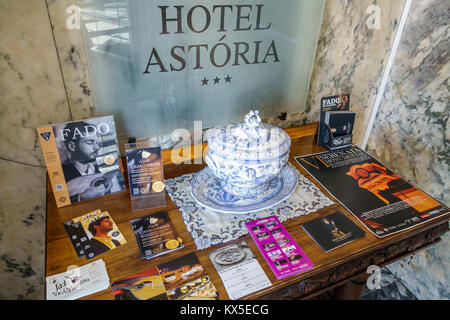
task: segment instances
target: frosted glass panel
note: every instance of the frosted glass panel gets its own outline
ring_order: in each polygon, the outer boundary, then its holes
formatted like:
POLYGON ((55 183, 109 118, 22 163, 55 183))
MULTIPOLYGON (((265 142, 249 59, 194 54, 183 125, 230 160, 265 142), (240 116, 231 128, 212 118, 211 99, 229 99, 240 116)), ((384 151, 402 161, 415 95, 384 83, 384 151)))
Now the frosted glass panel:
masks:
POLYGON ((203 129, 241 120, 250 109, 258 109, 262 117, 276 116, 284 112, 299 112, 304 110, 315 54, 325 0, 225 0, 221 1, 183 0, 119 0, 79 0, 82 28, 96 108, 98 115, 114 114, 119 136, 123 137, 132 136, 139 138, 168 134, 178 128, 193 129, 194 121, 202 121, 203 129))

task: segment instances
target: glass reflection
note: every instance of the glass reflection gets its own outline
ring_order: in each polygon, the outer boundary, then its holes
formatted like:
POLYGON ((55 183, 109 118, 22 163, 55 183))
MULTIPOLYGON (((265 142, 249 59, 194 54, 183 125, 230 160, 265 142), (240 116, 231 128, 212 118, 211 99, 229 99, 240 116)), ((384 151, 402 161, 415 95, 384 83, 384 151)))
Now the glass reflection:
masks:
POLYGON ((171 0, 77 0, 81 15, 82 31, 86 49, 97 114, 102 115, 111 114, 115 116, 119 139, 124 140, 131 136, 141 138, 169 134, 177 128, 193 129, 194 121, 202 121, 203 127, 207 128, 232 122, 240 122, 250 109, 258 109, 263 118, 279 115, 283 112, 304 112, 324 4, 324 0, 285 0, 281 2, 266 0, 248 0, 245 5, 239 0, 226 0, 222 3, 199 0, 186 0, 182 2, 171 0))

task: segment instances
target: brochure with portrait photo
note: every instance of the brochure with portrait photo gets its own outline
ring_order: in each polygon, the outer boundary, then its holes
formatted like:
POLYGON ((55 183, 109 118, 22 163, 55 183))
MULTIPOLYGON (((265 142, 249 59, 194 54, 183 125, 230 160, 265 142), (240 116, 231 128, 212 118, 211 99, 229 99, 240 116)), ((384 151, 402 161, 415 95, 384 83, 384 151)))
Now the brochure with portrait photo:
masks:
POLYGON ((38 135, 57 207, 61 207, 82 201, 126 190, 120 159, 120 155, 113 115, 82 120, 42 126, 37 128, 38 135))
POLYGON ((365 232, 349 219, 341 212, 337 211, 326 216, 318 218, 303 224, 302 227, 321 248, 323 251, 327 252, 337 248, 365 236, 365 232))
POLYGON ((98 255, 123 245, 127 242, 107 210, 103 212, 99 209, 75 218, 71 220, 64 222, 63 225, 79 258, 85 256, 88 260, 98 255))
POLYGON ((328 124, 325 120, 327 113, 335 111, 340 112, 345 111, 349 111, 350 103, 350 94, 343 94, 339 95, 322 97, 320 103, 320 116, 318 128, 318 134, 317 143, 319 146, 324 145, 325 141, 327 137, 328 130, 325 129, 328 124))

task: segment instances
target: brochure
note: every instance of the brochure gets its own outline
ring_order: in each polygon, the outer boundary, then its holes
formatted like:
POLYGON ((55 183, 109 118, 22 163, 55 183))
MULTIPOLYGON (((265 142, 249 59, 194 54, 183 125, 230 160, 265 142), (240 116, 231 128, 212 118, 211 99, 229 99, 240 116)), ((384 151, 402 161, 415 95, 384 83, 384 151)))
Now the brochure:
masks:
POLYGON ((151 268, 139 273, 125 278, 112 284, 111 286, 115 300, 168 300, 163 282, 158 270, 155 266, 151 268))
POLYGON ((130 222, 133 230, 143 259, 148 259, 177 250, 184 247, 184 244, 182 240, 177 234, 174 226, 171 221, 167 211, 162 211, 141 218, 135 219, 130 222))
POLYGON ((139 143, 133 143, 125 144, 129 183, 131 202, 133 211, 146 209, 150 208, 165 207, 165 189, 162 154, 160 147, 152 147, 150 142, 143 142, 139 143))
POLYGON ((61 207, 85 200, 126 190, 122 170, 114 120, 113 115, 82 120, 42 126, 37 128, 38 136, 40 142, 57 206, 61 207))
POLYGON ((100 259, 85 265, 52 276, 46 277, 46 296, 47 300, 74 300, 107 289, 109 286, 109 280, 104 261, 100 259))
POLYGON ((70 239, 78 257, 86 256, 87 260, 98 255, 121 246, 127 242, 118 228, 108 211, 103 212, 99 209, 75 218, 71 220, 64 222, 63 225, 70 239))
POLYGON ((229 296, 233 300, 238 299, 249 294, 259 291, 272 285, 269 279, 256 259, 245 241, 239 242, 241 243, 229 245, 213 251, 209 253, 209 256, 223 282, 229 296))
POLYGON ((353 146, 339 151, 330 151, 311 155, 295 157, 295 159, 301 166, 360 221, 366 228, 378 237, 385 237, 408 229, 450 213, 448 209, 428 195, 407 182, 357 146, 353 146))
POLYGON ((350 111, 326 111, 325 116, 324 123, 329 126, 330 130, 334 137, 351 134, 353 132, 353 128, 355 119, 355 113, 350 111))
POLYGON ((341 95, 329 96, 321 98, 320 115, 319 123, 318 128, 318 133, 317 144, 320 146, 325 144, 325 139, 327 139, 328 130, 326 128, 327 123, 325 121, 326 113, 332 111, 349 111, 350 103, 350 94, 343 94, 341 95))
POLYGON ((218 296, 217 290, 211 281, 194 252, 186 255, 124 279, 111 284, 115 300, 216 300, 218 296))
POLYGON ((263 255, 277 279, 282 279, 292 275, 312 269, 314 265, 300 247, 294 240, 280 222, 276 216, 269 217, 247 222, 246 225, 247 229, 263 255))
POLYGON ((321 248, 323 251, 327 252, 337 248, 365 236, 365 232, 356 225, 341 212, 337 211, 326 216, 312 220, 303 224, 302 227, 321 248))

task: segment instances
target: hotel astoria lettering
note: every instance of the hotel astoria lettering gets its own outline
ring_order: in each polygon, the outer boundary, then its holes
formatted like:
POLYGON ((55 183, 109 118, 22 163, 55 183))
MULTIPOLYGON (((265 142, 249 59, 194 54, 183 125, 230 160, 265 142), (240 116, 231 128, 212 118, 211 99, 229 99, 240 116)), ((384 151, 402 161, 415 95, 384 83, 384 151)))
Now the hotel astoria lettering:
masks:
POLYGON ((261 24, 261 19, 264 5, 214 5, 210 8, 200 5, 189 8, 182 6, 158 6, 161 13, 161 29, 160 36, 173 34, 196 33, 200 34, 211 28, 212 19, 218 19, 217 42, 213 43, 201 43, 197 44, 173 46, 169 52, 159 52, 154 46, 143 74, 150 74, 156 72, 166 72, 181 71, 192 65, 194 70, 201 69, 209 65, 219 68, 227 66, 238 66, 242 64, 257 64, 280 61, 274 40, 267 42, 257 40, 250 42, 241 41, 237 42, 228 42, 224 32, 231 32, 252 31, 259 32, 271 29, 272 23, 261 24), (197 17, 194 24, 193 15, 197 17), (226 21, 233 21, 231 24, 226 21), (230 17, 234 19, 225 19, 230 17))

